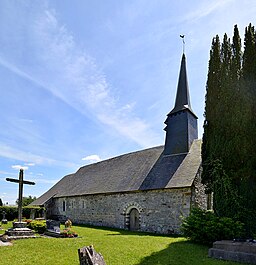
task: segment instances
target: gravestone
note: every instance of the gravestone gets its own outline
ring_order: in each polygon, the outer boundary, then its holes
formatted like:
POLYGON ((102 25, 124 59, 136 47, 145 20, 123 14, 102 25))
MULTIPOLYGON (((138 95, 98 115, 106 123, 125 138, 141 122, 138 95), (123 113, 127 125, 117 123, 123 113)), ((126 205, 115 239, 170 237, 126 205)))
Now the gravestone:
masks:
POLYGON ((47 220, 46 223, 47 229, 48 231, 52 231, 58 233, 60 233, 60 222, 55 220, 47 220))
POLYGON ((44 234, 49 236, 56 237, 62 237, 60 229, 60 222, 55 220, 49 220, 51 219, 47 220, 46 219, 46 223, 47 229, 44 234))
POLYGON ((103 257, 100 253, 98 253, 94 250, 93 246, 92 246, 87 247, 86 245, 86 247, 79 249, 78 248, 78 253, 79 257, 80 265, 106 265, 106 264, 103 257))
POLYGON ((6 212, 4 211, 2 211, 2 216, 3 214, 2 221, 1 220, 2 224, 7 224, 8 222, 8 220, 6 218, 6 212))

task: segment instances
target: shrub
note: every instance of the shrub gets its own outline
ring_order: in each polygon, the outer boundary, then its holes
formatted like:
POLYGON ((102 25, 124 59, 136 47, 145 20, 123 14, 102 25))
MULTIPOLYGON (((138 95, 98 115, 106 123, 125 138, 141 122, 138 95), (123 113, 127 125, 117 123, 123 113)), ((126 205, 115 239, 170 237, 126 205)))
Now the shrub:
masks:
POLYGON ((43 234, 45 232, 46 228, 46 221, 44 220, 40 221, 36 220, 32 220, 34 221, 29 222, 27 226, 29 228, 40 234, 43 234))
POLYGON ((2 220, 3 216, 3 214, 1 213, 5 212, 5 215, 6 219, 10 221, 13 220, 18 217, 18 211, 17 207, 13 206, 0 206, 0 220, 2 220))
POLYGON ((67 228, 65 229, 60 233, 64 236, 62 237, 77 237, 78 236, 76 232, 70 228, 67 228))
POLYGON ((202 244, 207 245, 211 245, 214 241, 221 240, 227 240, 229 239, 240 238, 244 236, 244 226, 241 222, 232 220, 231 218, 223 217, 217 217, 214 213, 210 211, 206 211, 198 208, 194 208, 189 216, 183 220, 182 227, 182 231, 185 237, 187 237, 193 241, 202 244))

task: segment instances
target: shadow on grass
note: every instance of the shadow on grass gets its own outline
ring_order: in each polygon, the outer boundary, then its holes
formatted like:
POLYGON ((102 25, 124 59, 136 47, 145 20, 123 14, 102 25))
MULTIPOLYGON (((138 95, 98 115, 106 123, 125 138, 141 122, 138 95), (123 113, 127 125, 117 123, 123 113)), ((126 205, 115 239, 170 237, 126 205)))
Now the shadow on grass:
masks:
POLYGON ((168 234, 160 234, 147 232, 137 231, 132 231, 124 229, 107 227, 103 226, 96 226, 80 224, 77 224, 74 226, 88 228, 93 229, 106 231, 113 232, 113 233, 106 234, 109 236, 115 236, 128 235, 145 236, 164 237, 169 237, 176 238, 180 237, 180 235, 172 234, 166 235, 168 234))
POLYGON ((167 248, 162 250, 158 252, 153 253, 149 256, 143 258, 137 265, 155 265, 157 264, 170 265, 220 265, 224 264, 229 265, 238 265, 242 263, 237 263, 226 261, 222 261, 214 259, 208 257, 208 247, 199 245, 187 241, 185 242, 176 242, 169 244, 167 248))

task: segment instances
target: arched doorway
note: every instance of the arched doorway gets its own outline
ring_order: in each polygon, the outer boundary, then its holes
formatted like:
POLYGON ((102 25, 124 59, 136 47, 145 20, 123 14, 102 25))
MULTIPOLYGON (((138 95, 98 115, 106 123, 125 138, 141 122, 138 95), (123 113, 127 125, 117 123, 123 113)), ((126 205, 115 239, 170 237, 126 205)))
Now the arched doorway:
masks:
POLYGON ((140 230, 139 229, 140 227, 139 220, 140 222, 139 217, 139 212, 136 208, 132 208, 129 214, 129 230, 134 231, 140 230))

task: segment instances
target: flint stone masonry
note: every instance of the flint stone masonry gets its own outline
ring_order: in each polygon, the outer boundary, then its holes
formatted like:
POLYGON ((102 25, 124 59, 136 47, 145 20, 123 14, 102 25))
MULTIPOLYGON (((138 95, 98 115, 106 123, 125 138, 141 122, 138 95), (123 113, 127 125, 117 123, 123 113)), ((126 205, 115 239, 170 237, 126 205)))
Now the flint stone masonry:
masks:
POLYGON ((190 188, 183 188, 181 189, 171 189, 133 192, 127 193, 105 194, 70 197, 56 198, 50 203, 54 205, 48 213, 50 215, 65 219, 70 218, 73 223, 112 227, 125 229, 129 229, 129 214, 132 209, 137 209, 139 213, 139 230, 142 231, 153 232, 165 234, 176 233, 180 233, 180 226, 183 218, 189 215, 192 204, 196 199, 196 193, 190 188), (63 202, 65 201, 66 207, 65 211, 63 211, 63 202))

